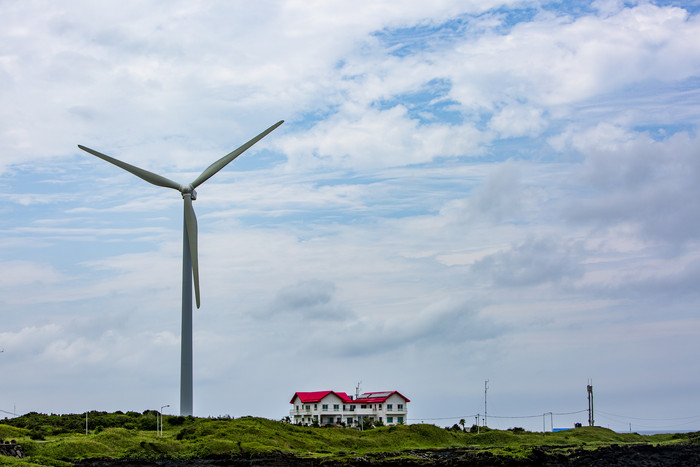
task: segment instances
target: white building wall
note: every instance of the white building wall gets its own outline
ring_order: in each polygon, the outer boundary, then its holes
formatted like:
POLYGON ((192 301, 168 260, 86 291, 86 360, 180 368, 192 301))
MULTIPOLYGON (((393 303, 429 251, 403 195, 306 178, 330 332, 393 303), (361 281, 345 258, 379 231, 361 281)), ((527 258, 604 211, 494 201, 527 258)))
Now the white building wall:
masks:
POLYGON ((392 394, 386 401, 384 404, 384 410, 385 424, 393 425, 407 422, 407 402, 403 397, 397 394, 392 394))
POLYGON ((361 420, 380 420, 386 425, 395 425, 407 422, 407 401, 401 396, 394 394, 382 403, 363 404, 355 400, 346 403, 337 395, 330 393, 321 400, 313 403, 302 403, 298 397, 294 398, 290 412, 291 423, 311 424, 315 422, 321 425, 332 424, 337 424, 339 418, 342 423, 353 426, 359 424, 361 420))

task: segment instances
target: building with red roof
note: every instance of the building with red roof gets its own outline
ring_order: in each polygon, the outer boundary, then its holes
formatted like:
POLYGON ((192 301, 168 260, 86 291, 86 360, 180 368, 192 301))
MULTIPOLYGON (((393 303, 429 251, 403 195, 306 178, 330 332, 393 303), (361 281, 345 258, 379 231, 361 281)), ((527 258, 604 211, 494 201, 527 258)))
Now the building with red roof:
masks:
POLYGON ((364 422, 381 423, 385 425, 394 425, 407 423, 407 403, 411 401, 397 391, 382 391, 358 393, 353 397, 345 393, 328 390, 329 391, 296 392, 291 399, 292 408, 289 413, 292 423, 304 425, 318 424, 323 426, 328 424, 350 426, 361 426, 364 422))

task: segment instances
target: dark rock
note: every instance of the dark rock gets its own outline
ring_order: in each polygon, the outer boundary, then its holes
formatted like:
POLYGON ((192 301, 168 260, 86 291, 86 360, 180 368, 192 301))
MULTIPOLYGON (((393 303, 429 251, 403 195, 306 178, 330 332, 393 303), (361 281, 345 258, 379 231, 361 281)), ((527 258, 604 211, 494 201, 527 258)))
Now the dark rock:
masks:
POLYGON ((567 454, 559 447, 534 448, 527 458, 516 458, 484 451, 467 449, 421 450, 399 453, 379 453, 362 457, 340 459, 336 458, 301 458, 280 452, 263 455, 249 455, 238 457, 225 456, 186 460, 94 459, 83 460, 75 465, 82 467, 223 467, 231 466, 250 467, 286 467, 290 466, 313 467, 389 467, 408 466, 415 467, 430 466, 451 467, 464 466, 487 467, 524 467, 528 466, 549 467, 628 466, 700 466, 700 445, 692 444, 657 446, 641 444, 628 446, 613 445, 592 450, 574 449, 567 454))
POLYGON ((0 444, 0 455, 19 458, 25 458, 24 453, 21 445, 18 445, 14 440, 10 443, 4 443, 0 444))

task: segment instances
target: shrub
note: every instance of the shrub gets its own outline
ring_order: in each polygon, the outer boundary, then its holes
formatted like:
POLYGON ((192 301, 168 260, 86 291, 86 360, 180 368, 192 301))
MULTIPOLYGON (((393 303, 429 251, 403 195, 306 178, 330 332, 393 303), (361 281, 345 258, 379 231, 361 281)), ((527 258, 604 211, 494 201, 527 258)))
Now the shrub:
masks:
POLYGON ((183 416, 173 416, 166 418, 166 421, 169 425, 174 426, 178 426, 182 425, 185 421, 187 419, 183 416))
POLYGON ((177 433, 176 438, 177 440, 190 439, 196 437, 194 436, 196 431, 194 427, 186 427, 184 428, 183 428, 177 433))
POLYGON ((138 421, 138 427, 140 430, 149 431, 156 430, 157 424, 156 417, 152 415, 148 415, 150 416, 145 416, 141 417, 138 421))

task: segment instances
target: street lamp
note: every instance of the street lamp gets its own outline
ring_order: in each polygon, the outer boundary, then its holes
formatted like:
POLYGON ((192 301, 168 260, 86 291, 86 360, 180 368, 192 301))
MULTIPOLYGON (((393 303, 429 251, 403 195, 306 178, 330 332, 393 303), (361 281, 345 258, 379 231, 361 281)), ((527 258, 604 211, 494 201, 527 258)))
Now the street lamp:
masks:
POLYGON ((169 405, 165 405, 161 407, 160 412, 160 435, 162 438, 163 430, 163 416, 162 412, 164 408, 167 408, 171 406, 169 405))

